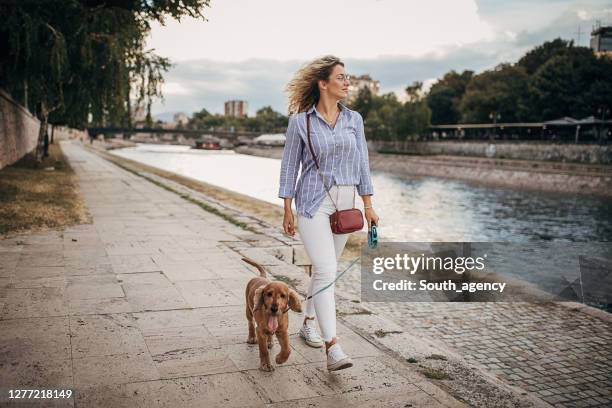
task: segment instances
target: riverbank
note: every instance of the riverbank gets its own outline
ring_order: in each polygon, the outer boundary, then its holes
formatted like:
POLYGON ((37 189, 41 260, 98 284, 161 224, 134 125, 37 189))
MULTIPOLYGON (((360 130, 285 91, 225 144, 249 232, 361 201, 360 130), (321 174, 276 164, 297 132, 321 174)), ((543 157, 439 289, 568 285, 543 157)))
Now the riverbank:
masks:
MULTIPOLYGON (((504 159, 493 159, 472 157, 443 155, 421 156, 398 154, 383 154, 371 151, 369 155, 371 170, 385 172, 402 177, 435 177, 461 180, 472 184, 540 191, 592 195, 612 198, 612 166, 504 159)), ((238 153, 281 159, 283 148, 263 148, 251 146, 243 146, 234 149, 238 153)))
POLYGON ((69 164, 60 148, 59 143, 49 145, 49 156, 45 158, 39 163, 29 154, 17 162, 0 170, 0 238, 17 233, 39 231, 55 228, 60 228, 89 222, 90 217, 78 192, 78 182, 73 169, 69 164))

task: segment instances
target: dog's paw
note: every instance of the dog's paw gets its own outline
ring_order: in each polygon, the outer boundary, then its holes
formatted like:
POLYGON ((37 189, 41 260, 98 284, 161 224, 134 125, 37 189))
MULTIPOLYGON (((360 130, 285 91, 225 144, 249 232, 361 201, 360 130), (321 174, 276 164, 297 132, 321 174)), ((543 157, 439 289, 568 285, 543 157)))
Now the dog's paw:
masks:
POLYGON ((263 364, 258 368, 261 370, 267 372, 271 372, 275 370, 274 366, 270 364, 263 364))
POLYGON ((283 356, 282 353, 280 353, 276 355, 275 360, 277 364, 282 364, 286 362, 288 360, 289 356, 290 355, 283 356))
POLYGON ((252 336, 254 337, 248 337, 247 342, 249 344, 256 344, 257 342, 257 341, 256 337, 252 336))

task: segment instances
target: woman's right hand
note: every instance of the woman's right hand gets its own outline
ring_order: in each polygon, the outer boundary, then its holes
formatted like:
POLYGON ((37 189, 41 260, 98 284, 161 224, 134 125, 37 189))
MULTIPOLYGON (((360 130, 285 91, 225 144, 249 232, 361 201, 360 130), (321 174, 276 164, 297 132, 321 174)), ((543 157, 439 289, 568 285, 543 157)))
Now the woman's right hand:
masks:
POLYGON ((288 235, 293 236, 295 235, 295 228, 293 212, 290 210, 286 210, 284 214, 283 226, 284 232, 284 233, 288 235))

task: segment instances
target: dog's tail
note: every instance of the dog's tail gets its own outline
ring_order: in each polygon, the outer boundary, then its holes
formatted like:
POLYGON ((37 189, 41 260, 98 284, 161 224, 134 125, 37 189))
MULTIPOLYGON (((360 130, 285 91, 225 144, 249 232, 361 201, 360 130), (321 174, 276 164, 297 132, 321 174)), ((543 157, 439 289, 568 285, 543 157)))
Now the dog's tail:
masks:
POLYGON ((242 260, 254 266, 259 270, 260 274, 261 277, 266 278, 267 275, 265 270, 264 267, 255 261, 251 259, 246 257, 242 257, 242 260))

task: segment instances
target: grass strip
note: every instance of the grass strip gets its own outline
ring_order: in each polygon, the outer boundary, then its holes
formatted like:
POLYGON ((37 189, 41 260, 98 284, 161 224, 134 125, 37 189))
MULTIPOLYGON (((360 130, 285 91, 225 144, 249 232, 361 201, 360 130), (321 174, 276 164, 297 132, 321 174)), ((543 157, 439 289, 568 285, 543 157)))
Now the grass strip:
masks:
POLYGON ((78 191, 78 179, 74 171, 70 166, 58 143, 49 145, 49 156, 45 158, 39 163, 31 155, 27 155, 17 162, 0 170, 0 237, 15 233, 32 232, 65 227, 79 224, 90 223, 91 219, 86 206, 78 191))

